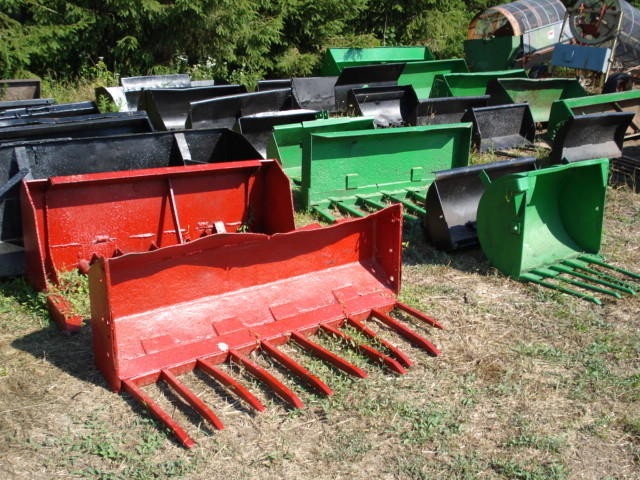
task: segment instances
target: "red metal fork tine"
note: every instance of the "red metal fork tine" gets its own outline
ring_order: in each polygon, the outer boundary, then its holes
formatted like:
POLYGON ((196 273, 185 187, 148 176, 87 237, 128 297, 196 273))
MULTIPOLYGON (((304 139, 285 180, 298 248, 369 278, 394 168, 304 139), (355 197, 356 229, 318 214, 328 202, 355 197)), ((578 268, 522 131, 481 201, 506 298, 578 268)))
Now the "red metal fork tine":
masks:
POLYGON ((123 387, 129 394, 145 408, 149 410, 150 414, 172 431, 178 438, 184 447, 191 448, 196 444, 194 442, 184 430, 166 413, 131 380, 122 380, 123 387))
POLYGON ((216 380, 233 392, 247 403, 260 412, 267 410, 258 399, 248 390, 242 385, 222 370, 209 362, 208 360, 201 358, 196 359, 197 367, 216 380))
POLYGON ((366 336, 378 342, 387 348, 391 353, 391 357, 393 358, 406 367, 412 366, 413 362, 402 352, 396 347, 376 334, 363 323, 353 318, 347 318, 348 324, 355 328, 366 336))
POLYGON ((303 348, 311 352, 318 357, 331 364, 337 368, 349 374, 362 378, 366 378, 368 375, 363 370, 338 356, 320 345, 310 340, 302 334, 292 331, 291 338, 303 348))
POLYGON ((388 315, 376 309, 372 309, 372 313, 374 317, 379 319, 386 325, 408 340, 414 343, 422 348, 432 355, 436 356, 440 355, 440 351, 432 344, 421 336, 404 325, 400 323, 388 315))
POLYGON ((268 341, 263 339, 260 343, 262 351, 263 350, 282 365, 288 369, 302 380, 307 382, 317 390, 322 393, 328 396, 333 395, 333 391, 322 381, 290 357, 279 350, 268 341))
POLYGON ((321 328, 330 333, 346 341, 371 359, 375 361, 381 362, 388 366, 392 370, 401 374, 406 374, 405 368, 395 360, 383 354, 369 345, 363 344, 356 344, 353 338, 339 330, 328 325, 322 324, 321 328))
POLYGON ((294 408, 304 408, 304 405, 299 398, 299 397, 267 371, 247 358, 233 351, 230 351, 230 360, 237 365, 243 367, 254 376, 267 385, 278 395, 287 402, 294 408))
POLYGON ((190 404, 192 408, 198 412, 203 417, 209 421, 216 429, 220 430, 224 429, 224 425, 208 406, 207 406, 192 392, 171 372, 167 369, 163 369, 161 372, 161 378, 186 401, 190 404))
POLYGON ((396 302, 395 306, 401 310, 437 328, 444 330, 444 327, 438 322, 432 318, 413 308, 407 305, 400 302, 396 302))

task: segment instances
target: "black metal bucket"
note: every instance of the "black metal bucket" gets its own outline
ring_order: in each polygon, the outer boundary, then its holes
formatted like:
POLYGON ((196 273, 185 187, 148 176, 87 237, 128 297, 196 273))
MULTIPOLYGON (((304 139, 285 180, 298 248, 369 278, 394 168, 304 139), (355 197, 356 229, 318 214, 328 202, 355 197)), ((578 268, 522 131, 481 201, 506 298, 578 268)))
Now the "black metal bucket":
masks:
POLYGON ((535 137, 535 124, 528 104, 513 104, 497 106, 476 108, 469 109, 462 117, 462 121, 471 121, 473 125, 473 133, 472 137, 473 147, 481 152, 493 150, 503 150, 532 145, 535 137))
POLYGON ((391 86, 387 87, 373 87, 369 88, 353 89, 348 92, 348 101, 349 107, 348 112, 350 116, 373 116, 376 127, 405 126, 409 125, 409 121, 411 112, 415 111, 418 101, 416 94, 412 86, 391 86))
POLYGON ((621 156, 625 133, 633 121, 636 112, 613 112, 607 113, 574 116, 568 117, 556 132, 553 143, 553 147, 548 163, 555 164, 601 158, 613 158, 621 156))
POLYGON ((479 96, 451 97, 436 98, 420 100, 409 116, 409 124, 413 126, 435 125, 457 123, 461 122, 464 114, 471 108, 487 107, 490 96, 486 95, 479 96))
POLYGON ((237 128, 242 135, 248 140, 259 153, 261 158, 266 158, 267 144, 271 138, 274 126, 305 122, 317 119, 320 114, 318 110, 297 109, 278 112, 264 112, 239 118, 237 124, 237 128))
POLYGON ((398 80, 404 69, 404 63, 394 63, 390 64, 370 65, 354 67, 344 67, 335 84, 335 107, 336 111, 345 111, 349 109, 348 98, 348 93, 351 89, 374 87, 395 86, 398 84, 398 80))
POLYGON ((27 106, 0 111, 0 126, 5 126, 15 124, 20 124, 37 123, 38 120, 44 118, 64 118, 78 116, 98 114, 100 113, 96 104, 92 101, 82 101, 84 102, 31 106, 27 106))
POLYGON ((137 113, 119 113, 84 115, 80 116, 56 119, 46 118, 39 119, 36 123, 21 125, 16 120, 17 125, 11 125, 0 128, 0 144, 60 138, 80 138, 151 132, 153 128, 145 112, 137 113))
POLYGON ((338 76, 329 76, 327 77, 319 77, 297 78, 292 79, 292 91, 295 107, 301 109, 322 110, 330 112, 335 112, 335 86, 338 76))
POLYGON ((142 91, 137 111, 146 111, 152 123, 156 130, 171 130, 184 129, 189 112, 191 103, 231 95, 247 93, 245 85, 215 85, 213 86, 161 89, 150 89, 142 91))
POLYGON ((199 129, 206 128, 232 128, 238 118, 245 116, 268 111, 272 112, 291 109, 293 106, 291 88, 231 95, 192 103, 186 124, 187 128, 199 129))
POLYGON ((536 160, 533 156, 514 159, 446 170, 435 172, 436 180, 431 184, 427 193, 425 205, 427 213, 425 217, 425 223, 427 239, 431 241, 439 250, 452 250, 477 245, 476 216, 478 204, 484 191, 484 185, 479 174, 484 171, 492 180, 507 174, 528 171, 536 169, 536 160))
POLYGON ((257 83, 256 91, 262 92, 265 91, 292 88, 292 79, 269 79, 267 80, 259 80, 257 83))

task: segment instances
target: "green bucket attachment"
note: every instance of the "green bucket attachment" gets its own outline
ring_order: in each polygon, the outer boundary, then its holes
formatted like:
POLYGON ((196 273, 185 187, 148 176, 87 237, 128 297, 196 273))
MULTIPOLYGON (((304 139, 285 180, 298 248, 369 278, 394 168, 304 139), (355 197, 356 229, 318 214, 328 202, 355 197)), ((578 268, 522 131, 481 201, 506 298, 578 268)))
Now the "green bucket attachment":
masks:
POLYGON ((633 294, 639 286, 640 275, 605 264, 599 256, 601 241, 608 170, 608 159, 598 159, 563 165, 522 173, 506 175, 491 182, 485 175, 485 191, 480 200, 477 213, 477 228, 479 241, 485 254, 492 265, 503 273, 520 281, 534 283, 601 304, 594 292, 619 298, 623 292, 633 294), (621 273, 633 279, 620 279, 621 273))
POLYGON ((338 117, 334 118, 317 120, 285 125, 274 126, 271 138, 267 144, 267 158, 275 158, 280 162, 286 174, 296 182, 300 182, 303 151, 303 142, 305 137, 313 133, 345 131, 375 129, 373 117, 362 117, 356 118, 338 117))
POLYGON ((448 59, 444 60, 438 60, 419 62, 407 62, 398 80, 398 85, 403 86, 413 86, 418 99, 426 99, 430 98, 431 90, 436 76, 440 74, 461 73, 468 73, 468 69, 464 59, 448 59))
POLYGON ((331 223, 336 220, 334 209, 351 216, 365 216, 368 212, 384 208, 389 203, 402 203, 405 208, 405 218, 412 219, 424 217, 425 211, 421 205, 425 201, 428 187, 435 179, 434 171, 468 166, 471 136, 471 123, 442 125, 314 134, 309 135, 304 139, 301 188, 306 208, 316 212, 331 223))
POLYGON ((340 74, 345 67, 358 66, 387 63, 410 62, 434 60, 434 56, 427 46, 406 46, 404 47, 351 48, 331 48, 327 49, 321 73, 324 76, 336 76, 340 74))
POLYGON ((509 36, 507 37, 496 37, 465 40, 464 44, 465 57, 467 58, 471 71, 478 72, 508 69, 515 65, 518 54, 521 47, 521 36, 509 36))
POLYGON ((570 98, 584 97, 590 95, 576 79, 555 78, 541 79, 500 78, 493 80, 487 84, 486 94, 491 96, 490 105, 498 105, 529 102, 534 121, 538 123, 545 123, 549 121, 551 107, 554 101, 570 98))
POLYGON ((630 112, 634 112, 635 118, 627 130, 625 136, 627 137, 640 133, 640 118, 638 115, 640 112, 640 90, 635 90, 568 99, 558 100, 553 103, 551 107, 548 125, 548 135, 550 139, 554 139, 556 133, 561 126, 570 118, 582 115, 605 113, 612 113, 625 111, 630 112))
POLYGON ((433 84, 430 95, 431 98, 451 97, 460 96, 475 96, 484 95, 489 81, 499 78, 527 78, 525 70, 521 69, 505 70, 475 73, 462 73, 440 74, 436 75, 433 84))

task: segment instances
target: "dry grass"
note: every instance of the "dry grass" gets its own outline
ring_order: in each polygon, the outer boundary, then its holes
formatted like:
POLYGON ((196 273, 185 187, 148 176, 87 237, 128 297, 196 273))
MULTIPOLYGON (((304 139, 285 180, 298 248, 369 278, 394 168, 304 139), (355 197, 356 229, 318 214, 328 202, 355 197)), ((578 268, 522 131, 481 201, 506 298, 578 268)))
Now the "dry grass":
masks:
MULTIPOLYGON (((0 479, 86 478, 91 479, 241 479, 357 478, 412 479, 440 478, 461 479, 640 479, 640 299, 630 296, 598 306, 568 296, 515 282, 492 270, 478 249, 449 254, 436 251, 425 242, 421 228, 406 226, 402 300, 443 322, 445 332, 412 324, 444 352, 434 359, 379 326, 382 335, 399 345, 416 363, 404 376, 395 375, 325 337, 318 339, 369 372, 368 379, 356 380, 340 374, 289 345, 288 351, 336 390, 332 398, 321 397, 272 368, 306 402, 306 410, 289 410, 283 403, 247 379, 246 383, 269 408, 264 414, 252 414, 224 392, 190 374, 180 377, 220 415, 227 429, 214 432, 158 386, 146 389, 199 442, 193 450, 185 451, 127 396, 111 393, 93 363, 89 327, 74 336, 64 336, 47 322, 40 300, 20 279, 0 282, 0 479)), ((612 263, 638 271, 640 262, 640 197, 628 189, 609 189, 602 254, 612 263)), ((310 222, 309 217, 299 216, 298 224, 310 222)))

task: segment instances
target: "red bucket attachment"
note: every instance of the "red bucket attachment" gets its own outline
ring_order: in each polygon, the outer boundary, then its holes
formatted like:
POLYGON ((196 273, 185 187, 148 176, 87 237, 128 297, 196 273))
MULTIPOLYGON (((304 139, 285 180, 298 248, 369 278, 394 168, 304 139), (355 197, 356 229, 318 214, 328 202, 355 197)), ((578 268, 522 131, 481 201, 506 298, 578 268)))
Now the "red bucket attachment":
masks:
POLYGON ((186 432, 145 394, 141 387, 160 381, 165 382, 217 428, 222 428, 221 422, 210 409, 175 377, 197 368, 228 386, 259 411, 265 408, 232 378, 224 375, 217 365, 228 362, 238 365, 265 384, 273 393, 295 408, 303 407, 302 401, 282 382, 247 357, 252 351, 259 351, 321 393, 331 395, 330 387, 277 347, 291 339, 305 350, 350 374, 364 378, 365 372, 308 338, 321 330, 336 336, 361 353, 401 374, 412 363, 405 355, 366 326, 367 320, 374 318, 434 356, 440 353, 432 344, 389 314, 396 307, 419 321, 442 328, 437 322, 396 300, 400 288, 402 215, 400 206, 396 205, 364 218, 340 223, 331 227, 306 229, 270 236, 259 234, 228 234, 209 236, 192 242, 155 251, 112 258, 100 258, 89 271, 94 352, 97 365, 114 391, 126 390, 178 436, 184 446, 194 445, 186 432), (346 322, 375 344, 385 346, 385 354, 366 343, 360 343, 340 330, 346 322))
MULTIPOLYGON (((291 193, 288 179, 275 160, 249 161, 69 176, 24 182, 22 191, 23 223, 28 279, 38 290, 46 289, 49 281, 59 283, 59 273, 77 268, 86 271, 93 256, 111 257, 133 252, 141 252, 191 241, 215 233, 244 231, 271 234, 295 229, 291 193)), ((76 330, 79 325, 62 320, 61 329, 76 330)), ((56 306, 52 313, 55 319, 62 306, 56 306)))

